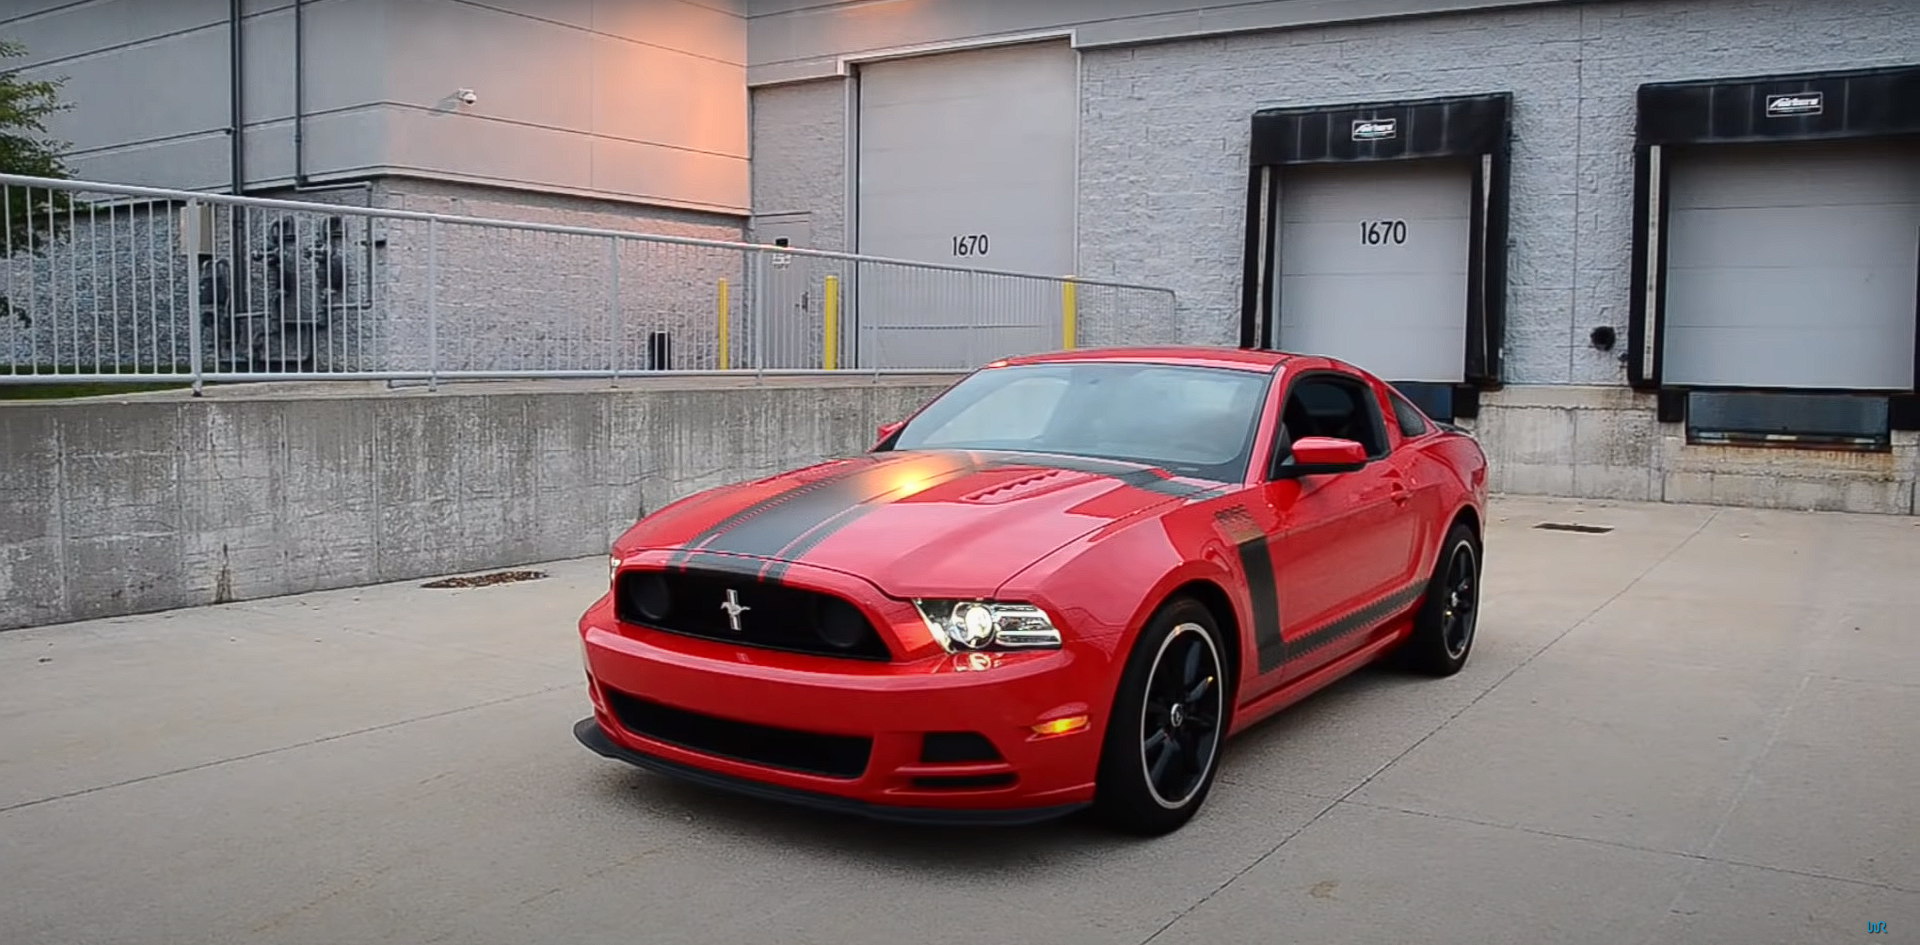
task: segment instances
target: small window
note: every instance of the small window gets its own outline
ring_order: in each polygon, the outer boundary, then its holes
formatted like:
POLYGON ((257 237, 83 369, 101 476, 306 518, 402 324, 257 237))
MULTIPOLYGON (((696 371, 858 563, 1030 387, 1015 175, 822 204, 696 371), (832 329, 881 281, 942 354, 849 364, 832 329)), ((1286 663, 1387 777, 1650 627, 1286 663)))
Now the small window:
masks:
POLYGON ((1396 422, 1403 437, 1409 439, 1420 437, 1429 432, 1431 428, 1428 419, 1422 411, 1395 391, 1390 393, 1390 399, 1396 422))
POLYGON ((1719 391, 1689 391, 1686 406, 1686 434, 1689 443, 1704 444, 1794 446, 1806 448, 1887 451, 1891 446, 1888 397, 1815 392, 1719 391))

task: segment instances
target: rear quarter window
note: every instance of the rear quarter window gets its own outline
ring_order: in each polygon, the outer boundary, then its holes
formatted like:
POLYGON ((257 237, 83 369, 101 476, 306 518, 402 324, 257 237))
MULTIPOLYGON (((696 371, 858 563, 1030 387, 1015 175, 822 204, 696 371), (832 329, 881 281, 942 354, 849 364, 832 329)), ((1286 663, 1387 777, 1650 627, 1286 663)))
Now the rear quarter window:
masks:
POLYGON ((1432 429, 1430 422, 1421 410, 1396 392, 1392 392, 1389 397, 1396 423, 1403 437, 1409 439, 1425 435, 1432 429))

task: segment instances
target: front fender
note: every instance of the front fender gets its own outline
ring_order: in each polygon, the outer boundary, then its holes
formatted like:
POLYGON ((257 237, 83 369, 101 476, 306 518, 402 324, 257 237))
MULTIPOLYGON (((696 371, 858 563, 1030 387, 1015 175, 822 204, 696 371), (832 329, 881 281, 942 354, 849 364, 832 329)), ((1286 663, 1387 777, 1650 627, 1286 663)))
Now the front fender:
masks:
MULTIPOLYGON (((1001 585, 996 595, 999 599, 1032 601, 1063 620, 1062 632, 1104 658, 1117 676, 1139 632, 1152 615, 1178 588, 1201 580, 1218 586, 1232 606, 1232 627, 1249 627, 1249 604, 1237 555, 1212 523, 1212 515, 1191 504, 1167 514, 1097 531, 1046 555, 1001 585)), ((1228 644, 1244 656, 1245 633, 1228 644)))

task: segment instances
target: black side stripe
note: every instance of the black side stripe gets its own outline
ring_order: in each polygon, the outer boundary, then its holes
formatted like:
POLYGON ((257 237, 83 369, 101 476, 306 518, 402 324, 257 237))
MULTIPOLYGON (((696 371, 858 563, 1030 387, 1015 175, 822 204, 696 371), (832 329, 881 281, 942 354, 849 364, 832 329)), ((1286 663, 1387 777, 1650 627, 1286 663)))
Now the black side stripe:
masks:
POLYGON ((1287 659, 1286 644, 1282 635, 1272 557, 1268 540, 1263 537, 1239 544, 1237 551, 1248 576, 1248 591, 1254 615, 1254 631, 1259 669, 1262 674, 1270 672, 1284 664, 1287 659))
POLYGON ((1260 673, 1264 675, 1278 668, 1286 659, 1285 641, 1282 636, 1274 571, 1269 539, 1246 509, 1235 507, 1216 512, 1216 521, 1228 538, 1233 541, 1245 576, 1253 619, 1252 631, 1260 673))
POLYGON ((1425 588, 1426 581, 1417 581, 1385 597, 1362 606, 1308 633, 1286 645, 1286 661, 1297 660, 1359 632, 1371 630, 1398 614, 1419 599, 1425 588))
POLYGON ((1250 514, 1243 508, 1232 508, 1216 513, 1216 520, 1228 538, 1236 543, 1236 551, 1245 575, 1253 621, 1252 631, 1260 674, 1267 674, 1360 632, 1372 630, 1418 601, 1427 584, 1421 579, 1382 598, 1361 606, 1289 642, 1283 637, 1271 548, 1274 539, 1261 532, 1250 514))

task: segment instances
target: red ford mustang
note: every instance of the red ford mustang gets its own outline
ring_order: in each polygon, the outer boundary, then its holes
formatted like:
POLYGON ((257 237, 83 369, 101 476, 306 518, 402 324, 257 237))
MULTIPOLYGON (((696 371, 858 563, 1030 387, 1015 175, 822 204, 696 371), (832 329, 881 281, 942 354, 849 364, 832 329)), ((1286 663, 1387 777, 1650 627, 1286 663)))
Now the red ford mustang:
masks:
POLYGON ((1080 351, 999 361, 969 375, 903 422, 886 425, 871 452, 685 498, 644 518, 614 544, 609 591, 579 621, 593 712, 574 733, 598 754, 717 787, 886 819, 970 823, 1028 823, 1089 807, 1120 830, 1162 835, 1189 820, 1210 792, 1225 738, 1390 651, 1435 676, 1456 673, 1467 660, 1476 624, 1487 460, 1469 434, 1430 419, 1377 377, 1331 359, 1235 349, 1177 348, 1080 351))

